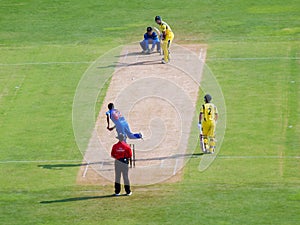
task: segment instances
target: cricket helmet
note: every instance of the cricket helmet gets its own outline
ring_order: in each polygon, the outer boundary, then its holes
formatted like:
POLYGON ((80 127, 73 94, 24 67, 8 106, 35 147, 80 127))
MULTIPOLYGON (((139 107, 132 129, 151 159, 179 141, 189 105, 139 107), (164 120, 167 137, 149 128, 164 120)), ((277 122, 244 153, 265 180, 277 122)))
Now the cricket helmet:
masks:
POLYGON ((156 22, 158 20, 162 21, 161 17, 160 16, 156 16, 155 19, 156 22))
POLYGON ((204 96, 204 101, 207 103, 211 102, 212 98, 211 95, 207 94, 204 96))
POLYGON ((152 27, 147 27, 147 32, 151 32, 152 31, 152 27))

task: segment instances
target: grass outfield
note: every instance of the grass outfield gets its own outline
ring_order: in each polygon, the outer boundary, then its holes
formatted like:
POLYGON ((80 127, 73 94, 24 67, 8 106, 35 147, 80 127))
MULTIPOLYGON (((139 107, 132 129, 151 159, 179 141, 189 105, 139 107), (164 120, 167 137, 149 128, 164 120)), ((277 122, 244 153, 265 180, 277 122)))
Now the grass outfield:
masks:
POLYGON ((0 179, 0 218, 1 224, 202 224, 298 224, 300 220, 300 147, 299 143, 300 133, 300 84, 300 52, 299 1, 294 0, 252 1, 235 0, 203 1, 153 1, 149 4, 138 1, 78 1, 37 1, 3 0, 0 4, 0 179), (219 156, 205 172, 198 172, 199 158, 192 158, 185 168, 182 182, 174 184, 161 184, 145 187, 135 187, 133 197, 110 198, 113 186, 81 186, 76 184, 76 177, 82 157, 76 145, 72 128, 72 103, 79 80, 92 61, 113 47, 140 39, 146 26, 153 24, 153 17, 160 13, 172 27, 175 33, 177 43, 208 43, 207 63, 220 84, 226 100, 227 116, 227 130, 219 156))

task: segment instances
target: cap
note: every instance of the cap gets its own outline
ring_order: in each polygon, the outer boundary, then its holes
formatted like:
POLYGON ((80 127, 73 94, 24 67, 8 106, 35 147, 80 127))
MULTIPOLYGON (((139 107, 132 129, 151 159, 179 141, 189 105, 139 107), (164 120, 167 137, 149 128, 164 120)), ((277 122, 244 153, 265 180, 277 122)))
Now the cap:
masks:
POLYGON ((161 17, 160 16, 156 16, 155 19, 155 21, 160 20, 161 22, 161 17))
POLYGON ((207 94, 204 96, 204 101, 208 103, 212 100, 212 99, 211 95, 207 94))

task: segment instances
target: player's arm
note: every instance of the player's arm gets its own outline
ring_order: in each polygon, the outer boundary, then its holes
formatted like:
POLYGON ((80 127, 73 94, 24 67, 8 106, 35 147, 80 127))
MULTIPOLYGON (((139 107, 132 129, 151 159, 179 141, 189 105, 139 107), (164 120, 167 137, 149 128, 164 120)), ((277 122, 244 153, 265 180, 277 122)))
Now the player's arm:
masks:
POLYGON ((106 114, 107 120, 107 129, 111 128, 110 127, 110 123, 109 114, 106 114))
POLYGON ((198 128, 200 132, 201 134, 202 132, 202 123, 201 125, 203 116, 203 111, 204 105, 201 109, 200 113, 199 113, 198 128))
POLYGON ((166 25, 162 25, 161 27, 161 31, 162 39, 163 41, 166 37, 166 29, 167 29, 166 25))
POLYGON ((158 36, 160 36, 160 32, 158 28, 154 27, 152 28, 154 29, 158 36))
POLYGON ((204 113, 200 112, 199 115, 198 128, 201 133, 202 129, 202 123, 201 125, 202 118, 202 114, 204 113))
POLYGON ((106 114, 107 120, 107 128, 108 130, 110 123, 109 125, 110 121, 109 116, 110 115, 106 114))
POLYGON ((200 125, 202 120, 203 114, 201 111, 199 114, 199 123, 200 125))
POLYGON ((162 31, 162 40, 165 40, 166 36, 166 32, 164 31, 162 31))
POLYGON ((144 40, 148 40, 148 36, 146 32, 144 35, 144 40))
POLYGON ((218 111, 216 107, 215 108, 215 121, 219 120, 218 119, 218 111))
POLYGON ((199 115, 198 127, 201 134, 202 130, 202 125, 203 115, 205 111, 205 105, 202 105, 199 115))
POLYGON ((107 128, 110 132, 111 131, 115 128, 115 126, 110 128, 110 121, 109 114, 106 114, 107 118, 107 128))
POLYGON ((219 120, 218 119, 218 113, 215 113, 215 121, 219 120))
POLYGON ((206 106, 202 105, 199 115, 199 123, 200 125, 202 121, 205 108, 205 107, 206 106))

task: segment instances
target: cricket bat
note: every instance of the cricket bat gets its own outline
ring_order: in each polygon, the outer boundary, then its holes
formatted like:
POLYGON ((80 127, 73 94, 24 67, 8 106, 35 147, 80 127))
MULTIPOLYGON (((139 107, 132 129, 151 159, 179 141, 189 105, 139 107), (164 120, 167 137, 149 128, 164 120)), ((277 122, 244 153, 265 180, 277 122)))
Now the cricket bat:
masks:
POLYGON ((199 122, 198 126, 199 130, 200 135, 199 133, 200 142, 200 146, 202 150, 203 153, 206 153, 206 149, 204 143, 202 132, 202 126, 199 122))

